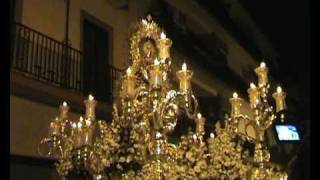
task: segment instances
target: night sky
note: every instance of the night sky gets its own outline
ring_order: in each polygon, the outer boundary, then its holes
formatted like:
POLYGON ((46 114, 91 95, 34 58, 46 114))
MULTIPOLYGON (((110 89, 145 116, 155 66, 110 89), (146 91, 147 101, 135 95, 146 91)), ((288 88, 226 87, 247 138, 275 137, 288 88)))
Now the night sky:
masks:
MULTIPOLYGON (((307 128, 310 133, 310 63, 311 59, 310 54, 310 1, 308 0, 295 1, 273 0, 256 1, 248 0, 239 0, 249 13, 259 27, 262 32, 266 35, 278 52, 280 56, 278 60, 279 65, 278 80, 282 82, 285 86, 290 87, 288 90, 288 95, 297 100, 295 103, 298 108, 295 113, 295 117, 300 124, 304 126, 304 140, 299 145, 296 152, 298 157, 294 166, 290 179, 310 179, 310 134, 306 133, 307 128), (296 91, 297 93, 292 93, 289 91, 296 91)), ((288 102, 288 108, 290 105, 288 102)))
POLYGON ((291 83, 295 82, 297 87, 303 87, 303 94, 309 97, 310 85, 310 6, 309 0, 297 1, 288 1, 266 0, 262 1, 240 0, 241 4, 246 8, 253 19, 260 28, 260 29, 272 43, 275 48, 278 52, 280 56, 278 60, 280 72, 279 76, 280 80, 286 83, 291 83))

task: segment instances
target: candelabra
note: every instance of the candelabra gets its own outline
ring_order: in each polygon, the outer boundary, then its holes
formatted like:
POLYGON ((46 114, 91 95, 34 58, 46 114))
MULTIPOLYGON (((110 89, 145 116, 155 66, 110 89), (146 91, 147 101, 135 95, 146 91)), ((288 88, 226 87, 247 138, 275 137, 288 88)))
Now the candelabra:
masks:
POLYGON ((250 111, 252 111, 253 115, 251 118, 243 113, 241 108, 244 101, 242 98, 238 97, 237 93, 234 93, 232 98, 230 98, 231 107, 231 111, 230 118, 227 118, 227 121, 231 122, 231 127, 233 127, 230 133, 234 136, 239 136, 255 144, 253 162, 249 165, 251 166, 249 172, 248 179, 270 179, 275 178, 286 179, 287 176, 285 172, 278 172, 270 167, 270 154, 265 143, 265 138, 264 138, 266 130, 272 125, 277 116, 279 116, 282 122, 284 119, 284 111, 286 107, 285 99, 286 95, 282 90, 280 86, 278 86, 276 92, 271 95, 275 99, 276 109, 275 111, 268 101, 268 97, 270 86, 268 79, 268 69, 263 61, 259 66, 254 70, 258 77, 258 88, 254 83, 250 83, 250 87, 247 92, 248 92, 250 107, 250 111), (238 124, 240 120, 245 120, 241 122, 247 122, 247 126, 252 126, 255 131, 256 137, 254 138, 245 133, 239 133, 237 130, 238 124))
MULTIPOLYGON (((184 62, 182 68, 176 73, 176 77, 179 82, 178 90, 173 89, 170 68, 172 59, 170 55, 171 41, 149 16, 136 24, 130 37, 130 57, 132 64, 127 68, 126 72, 120 80, 119 100, 113 106, 111 123, 95 119, 95 109, 97 102, 91 94, 85 102, 86 112, 84 117, 80 117, 78 121, 69 120, 68 115, 69 107, 65 101, 60 107, 60 116, 55 118, 50 124, 48 138, 44 138, 39 144, 39 153, 59 160, 56 164, 58 172, 61 176, 66 177, 72 172, 76 172, 91 175, 95 179, 107 179, 107 175, 112 171, 118 171, 122 179, 180 179, 203 178, 226 178, 230 179, 248 177, 248 172, 254 178, 260 177, 270 157, 263 142, 263 133, 272 123, 275 118, 272 107, 267 104, 266 97, 269 87, 267 76, 267 69, 264 64, 256 69, 259 79, 259 87, 252 87, 248 90, 250 99, 250 104, 255 114, 254 119, 248 119, 255 122, 255 127, 259 134, 259 138, 256 142, 254 162, 246 162, 243 153, 242 142, 246 140, 236 141, 237 137, 249 137, 238 133, 237 128, 238 121, 242 118, 249 118, 241 114, 241 106, 244 101, 235 94, 230 100, 232 106, 231 115, 227 120, 224 128, 217 127, 215 136, 212 132, 207 142, 204 138, 205 132, 204 125, 206 120, 199 111, 198 102, 193 93, 191 82, 193 73, 184 62), (189 130, 186 135, 182 136, 178 144, 169 143, 168 138, 175 128, 177 123, 184 123, 177 119, 180 113, 185 113, 188 119, 192 119, 196 126, 195 131, 189 130)), ((272 96, 276 99, 277 113, 285 109, 284 93, 280 89, 272 96)), ((268 168, 267 174, 275 174, 268 168)))

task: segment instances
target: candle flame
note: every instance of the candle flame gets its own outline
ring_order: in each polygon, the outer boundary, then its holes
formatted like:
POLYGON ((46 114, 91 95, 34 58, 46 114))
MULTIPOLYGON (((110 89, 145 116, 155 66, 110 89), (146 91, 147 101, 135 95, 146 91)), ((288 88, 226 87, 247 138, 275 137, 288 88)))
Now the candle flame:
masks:
POLYGON ((266 67, 266 63, 265 62, 261 62, 260 65, 261 68, 265 68, 266 67))
POLYGON ((210 133, 210 138, 214 138, 215 137, 214 133, 210 133))
POLYGON ((186 71, 187 70, 187 66, 186 63, 183 63, 182 67, 182 71, 186 71))
POLYGON ((256 87, 256 86, 254 83, 250 83, 250 88, 255 89, 256 87))
POLYGON ((67 107, 65 106, 67 106, 67 102, 65 101, 63 101, 63 106, 67 107))
POLYGON ((82 125, 81 121, 80 123, 79 121, 77 125, 78 129, 81 129, 82 125))
POLYGON ((154 61, 154 65, 159 65, 161 63, 157 60, 159 59, 155 59, 154 61))
POLYGON ((238 98, 238 95, 235 91, 233 94, 233 98, 238 98))
POLYGON ((194 133, 193 135, 193 139, 196 140, 197 138, 197 137, 194 133))
POLYGON ((162 136, 161 133, 157 132, 156 133, 156 138, 160 138, 162 136))
POLYGON ((197 116, 198 119, 201 119, 202 117, 201 113, 198 113, 197 116))
POLYGON ((279 85, 277 88, 277 93, 281 93, 282 91, 282 89, 279 85))
POLYGON ((166 39, 166 34, 163 32, 161 32, 160 38, 162 39, 166 39))
POLYGON ((129 67, 126 72, 128 76, 130 76, 132 72, 131 68, 129 67))
POLYGON ((145 25, 149 24, 148 23, 145 19, 142 19, 142 23, 145 25))
POLYGON ((72 127, 74 130, 77 126, 77 124, 76 123, 72 123, 72 127))
POLYGON ((84 121, 83 120, 83 117, 81 115, 80 117, 80 122, 84 121))
POLYGON ((90 93, 89 95, 89 99, 90 101, 94 100, 94 98, 90 93))
POLYGON ((88 119, 89 120, 85 120, 86 124, 86 126, 90 126, 91 125, 91 121, 88 119))

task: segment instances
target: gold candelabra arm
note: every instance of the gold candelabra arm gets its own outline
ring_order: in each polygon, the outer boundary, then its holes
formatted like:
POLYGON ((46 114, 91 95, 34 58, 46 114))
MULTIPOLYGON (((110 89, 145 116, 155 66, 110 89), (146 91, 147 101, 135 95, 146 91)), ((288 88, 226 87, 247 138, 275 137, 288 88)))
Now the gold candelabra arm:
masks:
POLYGON ((196 119, 196 118, 198 111, 198 101, 196 97, 192 94, 191 93, 190 98, 186 98, 188 99, 186 103, 186 106, 184 106, 185 111, 187 116, 188 116, 188 118, 192 119, 196 119))

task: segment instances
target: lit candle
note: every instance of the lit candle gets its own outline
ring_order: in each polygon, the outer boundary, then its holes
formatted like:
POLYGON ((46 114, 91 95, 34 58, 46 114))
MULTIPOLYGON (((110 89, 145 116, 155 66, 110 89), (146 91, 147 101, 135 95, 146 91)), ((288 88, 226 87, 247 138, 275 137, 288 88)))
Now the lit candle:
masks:
POLYGON ((126 78, 123 83, 125 94, 129 96, 127 97, 133 98, 135 95, 136 90, 135 87, 136 86, 135 81, 135 77, 132 73, 132 71, 130 67, 129 67, 126 72, 127 75, 126 78))
POLYGON ((250 87, 247 92, 248 92, 249 96, 249 99, 251 108, 255 108, 260 102, 260 94, 259 90, 255 85, 254 83, 250 83, 250 87))
POLYGON ((85 118, 88 118, 94 120, 95 118, 95 107, 97 103, 97 102, 91 94, 88 96, 88 100, 85 100, 84 103, 86 107, 86 111, 85 118))
POLYGON ((66 102, 65 101, 60 105, 59 110, 60 108, 60 119, 67 119, 68 115, 69 108, 66 102))
POLYGON ((60 135, 60 127, 59 120, 56 116, 55 120, 50 123, 49 131, 49 135, 51 136, 54 135, 60 135))
POLYGON ((91 128, 87 128, 84 132, 82 137, 83 137, 82 141, 83 139, 83 145, 92 145, 92 141, 93 129, 91 128))
POLYGON ((86 119, 85 122, 86 126, 89 127, 91 126, 91 120, 90 119, 86 119))
POLYGON ((197 135, 195 134, 194 133, 192 137, 195 142, 197 139, 197 135))
POLYGON ((82 128, 83 117, 81 116, 80 115, 80 120, 77 124, 76 122, 76 133, 74 137, 75 142, 73 143, 75 143, 75 147, 79 147, 83 145, 82 138, 83 135, 82 128))
POLYGON ((214 138, 215 137, 214 133, 210 133, 210 138, 214 138))
POLYGON ((241 108, 243 100, 242 98, 239 98, 237 93, 235 92, 234 91, 233 96, 234 97, 230 98, 231 108, 231 114, 233 117, 238 116, 241 112, 241 108))
POLYGON ((196 132, 200 135, 204 135, 204 131, 205 133, 204 128, 205 118, 202 117, 201 113, 199 113, 197 114, 196 125, 196 132))
POLYGON ((282 89, 279 85, 277 88, 277 91, 272 95, 275 100, 276 104, 276 111, 279 112, 286 109, 286 104, 285 99, 286 97, 286 93, 282 91, 282 89))
POLYGON ((161 83, 162 83, 162 79, 160 67, 160 63, 157 58, 156 60, 155 58, 154 63, 151 67, 150 72, 150 83, 152 87, 156 87, 156 88, 160 87, 161 83))
POLYGON ((162 32, 161 31, 160 38, 156 43, 157 47, 159 50, 158 58, 159 57, 161 59, 165 59, 170 57, 170 48, 172 45, 172 41, 168 38, 166 36, 164 32, 162 32))
POLYGON ((186 92, 190 90, 191 88, 191 84, 190 82, 193 75, 193 72, 187 69, 187 66, 185 62, 182 66, 182 69, 176 73, 176 75, 179 80, 180 84, 179 83, 180 91, 182 92, 186 92))
POLYGON ((166 34, 163 32, 161 32, 160 37, 162 40, 165 39, 166 39, 166 34))
POLYGON ((142 19, 142 23, 143 25, 147 25, 149 23, 144 19, 142 19))
POLYGON ((77 126, 77 124, 76 123, 72 123, 71 126, 72 127, 71 130, 71 136, 74 136, 77 126))
POLYGON ((94 98, 90 93, 88 97, 89 101, 93 101, 94 99, 94 98))
POLYGON ((255 69, 255 71, 258 77, 258 83, 260 87, 267 85, 268 81, 268 68, 267 68, 265 63, 263 62, 261 62, 260 66, 255 69))

